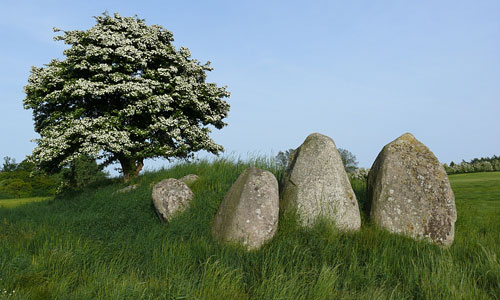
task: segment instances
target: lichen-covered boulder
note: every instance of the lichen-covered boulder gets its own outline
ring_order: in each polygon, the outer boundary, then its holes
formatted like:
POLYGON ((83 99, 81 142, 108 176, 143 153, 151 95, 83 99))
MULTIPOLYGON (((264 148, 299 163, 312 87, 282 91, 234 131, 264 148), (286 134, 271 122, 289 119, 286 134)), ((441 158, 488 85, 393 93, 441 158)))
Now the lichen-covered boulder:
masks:
POLYGON ((433 153, 410 133, 406 133, 384 147, 376 159, 369 173, 368 180, 368 200, 371 221, 391 232, 404 234, 417 239, 427 239, 437 244, 446 246, 452 244, 454 237, 454 226, 457 216, 453 192, 450 185, 447 174, 443 167, 433 153))
POLYGON ((261 170, 254 167, 250 167, 243 172, 238 178, 227 193, 221 203, 213 222, 212 233, 215 239, 224 242, 232 242, 241 243, 249 249, 257 249, 266 241, 273 237, 277 228, 279 212, 279 206, 278 183, 274 175, 268 171, 261 170))
POLYGON ((164 221, 170 221, 173 216, 187 208, 193 196, 193 193, 185 183, 179 180, 173 178, 169 178, 161 181, 154 185, 152 192, 153 203, 157 213, 164 221))
POLYGON ((356 230, 360 228, 361 222, 358 204, 334 141, 330 137, 317 133, 313 133, 308 136, 304 142, 293 154, 285 176, 280 198, 280 208, 284 213, 295 212, 303 226, 312 226, 321 215, 332 222, 341 230, 356 230))
POLYGON ((179 179, 179 180, 183 182, 187 185, 190 185, 199 179, 199 176, 198 176, 194 174, 189 174, 185 176, 179 179))

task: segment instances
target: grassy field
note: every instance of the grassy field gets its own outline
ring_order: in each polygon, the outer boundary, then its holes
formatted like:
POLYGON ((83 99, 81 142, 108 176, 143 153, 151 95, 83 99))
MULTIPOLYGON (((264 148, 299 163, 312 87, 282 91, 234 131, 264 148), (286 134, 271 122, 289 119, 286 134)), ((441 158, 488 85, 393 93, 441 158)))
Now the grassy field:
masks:
POLYGON ((0 207, 3 207, 10 208, 29 203, 36 202, 45 201, 53 198, 51 197, 33 197, 31 198, 25 198, 5 199, 0 199, 0 207))
MULTIPOLYGON (((123 184, 110 182, 71 196, 10 208, 0 208, 0 299, 300 299, 500 299, 500 173, 482 173, 450 176, 459 212, 454 243, 448 250, 375 229, 364 216, 362 231, 355 233, 339 233, 324 223, 307 230, 298 227, 293 219, 280 219, 278 232, 274 239, 258 251, 248 252, 239 247, 218 245, 211 237, 210 224, 222 198, 236 178, 250 163, 222 160, 179 165, 171 169, 145 174, 137 180, 140 188, 124 194, 114 194, 123 184), (191 186, 195 195, 190 208, 167 225, 160 222, 153 210, 151 198, 151 184, 168 177, 179 178, 190 173, 197 173, 201 178, 191 186)), ((364 183, 356 181, 353 185, 361 204, 365 200, 364 183)), ((252 163, 280 175, 267 161, 261 160, 252 163)))

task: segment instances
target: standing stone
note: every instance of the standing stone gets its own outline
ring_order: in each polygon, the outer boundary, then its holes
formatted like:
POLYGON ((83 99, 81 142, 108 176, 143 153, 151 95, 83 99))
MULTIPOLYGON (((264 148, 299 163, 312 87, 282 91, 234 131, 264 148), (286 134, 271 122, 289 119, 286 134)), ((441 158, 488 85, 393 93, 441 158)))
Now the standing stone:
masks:
POLYGON ((317 218, 321 216, 333 221, 339 230, 358 230, 361 225, 360 214, 356 197, 351 186, 338 151, 334 142, 330 137, 317 133, 313 133, 308 136, 304 142, 294 153, 285 176, 281 195, 280 208, 285 212, 296 212, 302 225, 311 226, 316 222, 317 218))
POLYGON ((243 172, 232 186, 225 196, 220 205, 212 226, 212 233, 215 239, 224 242, 229 241, 242 243, 249 249, 257 249, 266 241, 273 237, 277 228, 279 212, 279 206, 278 183, 274 175, 268 171, 261 170, 254 167, 250 167, 243 172))
POLYGON ((199 176, 198 176, 194 174, 189 174, 185 176, 179 179, 179 180, 183 182, 187 185, 189 185, 193 183, 199 179, 199 176))
POLYGON ((453 192, 445 170, 433 153, 410 133, 406 133, 384 147, 376 159, 369 173, 368 180, 368 202, 371 207, 370 215, 373 222, 391 232, 404 234, 416 239, 424 238, 440 245, 449 246, 454 240, 454 226, 457 216, 453 192))
POLYGON ((187 208, 193 196, 193 193, 185 183, 179 180, 172 178, 168 178, 154 185, 152 192, 153 203, 158 215, 165 221, 170 221, 173 215, 181 212, 187 208))

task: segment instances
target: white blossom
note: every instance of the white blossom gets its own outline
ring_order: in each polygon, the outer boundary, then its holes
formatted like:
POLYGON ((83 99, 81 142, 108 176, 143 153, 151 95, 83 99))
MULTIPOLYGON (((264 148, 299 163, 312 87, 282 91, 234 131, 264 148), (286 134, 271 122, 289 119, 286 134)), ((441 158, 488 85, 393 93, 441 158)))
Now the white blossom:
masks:
POLYGON ((35 129, 40 135, 31 159, 40 166, 49 169, 57 169, 67 164, 80 155, 84 154, 107 160, 107 163, 128 161, 141 166, 143 158, 166 157, 186 157, 201 149, 216 153, 223 151, 222 146, 216 144, 209 136, 209 124, 219 129, 226 125, 223 121, 229 110, 229 104, 222 99, 230 96, 225 87, 219 87, 214 83, 205 83, 206 71, 212 70, 208 61, 204 66, 191 57, 190 50, 182 46, 177 50, 172 44, 173 34, 159 25, 147 26, 144 20, 133 17, 110 16, 105 14, 95 18, 98 24, 86 31, 66 31, 53 39, 66 42, 70 47, 64 51, 65 60, 53 60, 44 67, 33 67, 25 89, 24 108, 33 110, 35 129))

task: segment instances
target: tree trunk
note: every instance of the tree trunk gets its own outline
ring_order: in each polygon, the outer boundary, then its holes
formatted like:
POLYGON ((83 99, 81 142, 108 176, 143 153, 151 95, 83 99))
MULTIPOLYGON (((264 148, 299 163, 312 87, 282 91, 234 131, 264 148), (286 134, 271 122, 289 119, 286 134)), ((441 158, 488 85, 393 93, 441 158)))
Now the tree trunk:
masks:
POLYGON ((77 187, 76 172, 76 168, 75 163, 73 160, 70 164, 69 168, 70 170, 68 176, 67 174, 70 187, 76 189, 77 187))
POLYGON ((124 182, 128 182, 133 178, 137 177, 143 166, 143 160, 141 159, 136 160, 131 158, 121 158, 123 159, 119 159, 122 168, 123 178, 124 182))

